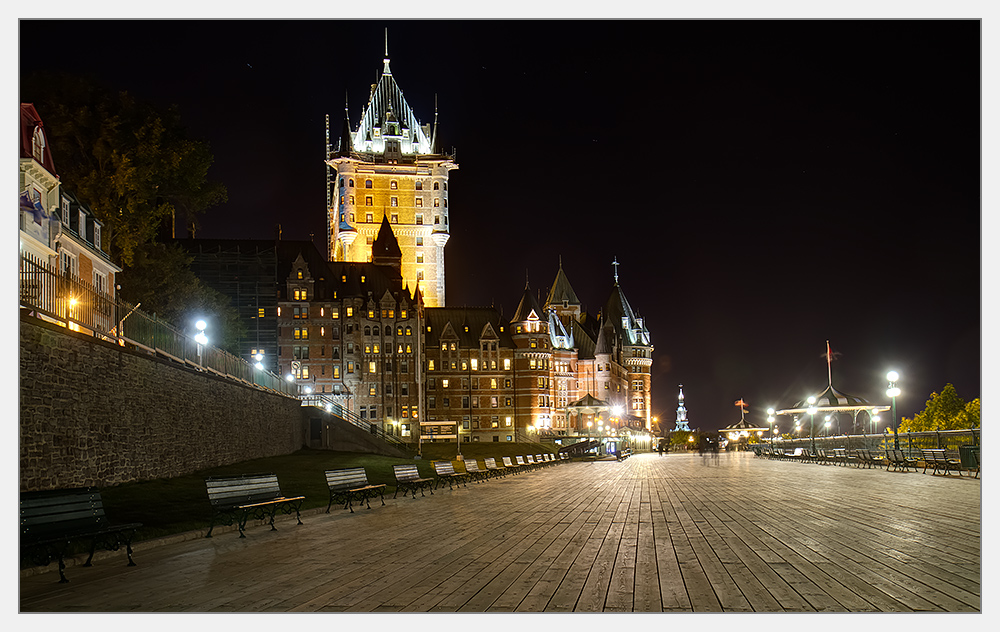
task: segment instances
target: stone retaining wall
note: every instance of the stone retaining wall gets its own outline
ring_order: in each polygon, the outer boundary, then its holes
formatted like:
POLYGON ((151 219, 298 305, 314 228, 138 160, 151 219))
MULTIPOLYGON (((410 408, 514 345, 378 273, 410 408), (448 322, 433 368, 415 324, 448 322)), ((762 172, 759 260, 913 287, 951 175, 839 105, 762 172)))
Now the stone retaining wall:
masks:
POLYGON ((201 469, 256 458, 286 454, 299 450, 307 441, 303 410, 298 400, 249 387, 233 381, 130 350, 23 315, 20 321, 20 490, 29 491, 90 485, 102 487, 133 481, 177 476, 201 469))

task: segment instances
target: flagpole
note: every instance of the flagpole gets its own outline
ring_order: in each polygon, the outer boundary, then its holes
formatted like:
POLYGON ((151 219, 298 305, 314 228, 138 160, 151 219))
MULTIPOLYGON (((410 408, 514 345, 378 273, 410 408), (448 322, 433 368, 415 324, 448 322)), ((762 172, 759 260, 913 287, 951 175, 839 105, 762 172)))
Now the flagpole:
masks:
POLYGON ((827 355, 826 353, 828 364, 828 385, 832 388, 832 383, 831 354, 829 341, 827 341, 827 355))

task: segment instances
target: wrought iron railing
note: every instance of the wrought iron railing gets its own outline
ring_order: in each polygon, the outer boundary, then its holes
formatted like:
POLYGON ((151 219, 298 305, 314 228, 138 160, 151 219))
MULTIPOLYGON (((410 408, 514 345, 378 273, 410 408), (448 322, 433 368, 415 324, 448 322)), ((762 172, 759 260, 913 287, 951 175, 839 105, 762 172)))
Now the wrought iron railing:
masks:
MULTIPOLYGON (((980 445, 980 428, 971 429, 898 433, 899 446, 908 456, 919 457, 922 449, 944 449, 956 452, 963 445, 980 445)), ((845 448, 849 450, 860 449, 882 450, 895 448, 895 435, 890 431, 878 434, 823 436, 775 440, 774 445, 787 449, 810 447, 814 442, 817 449, 845 448)), ((770 444, 770 440, 762 439, 759 444, 770 444)))
POLYGON ((37 316, 111 343, 143 350, 218 375, 288 395, 297 396, 298 387, 265 370, 258 370, 246 360, 211 345, 201 345, 188 335, 168 323, 102 291, 72 274, 64 273, 28 253, 21 253, 19 272, 19 304, 37 316))

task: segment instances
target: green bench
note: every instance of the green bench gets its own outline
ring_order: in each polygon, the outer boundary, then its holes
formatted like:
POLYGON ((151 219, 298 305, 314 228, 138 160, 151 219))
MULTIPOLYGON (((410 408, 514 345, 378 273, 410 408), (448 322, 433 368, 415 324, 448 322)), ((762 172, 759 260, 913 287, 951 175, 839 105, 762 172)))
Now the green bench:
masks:
POLYGON ((67 583, 64 558, 71 543, 78 541, 89 543, 89 555, 83 566, 90 567, 97 548, 114 551, 125 545, 129 567, 136 565, 132 557, 131 540, 142 523, 111 524, 106 517, 100 491, 91 487, 33 492, 22 492, 19 499, 20 529, 20 548, 25 559, 44 567, 54 560, 58 561, 59 583, 67 583))
POLYGON ((206 480, 206 488, 213 514, 209 529, 205 537, 209 539, 216 524, 237 525, 240 538, 245 538, 245 527, 249 519, 268 520, 272 531, 276 531, 274 520, 278 510, 289 516, 294 510, 298 525, 302 524, 299 511, 305 496, 286 497, 282 494, 276 475, 271 473, 243 475, 236 477, 211 477, 206 480))

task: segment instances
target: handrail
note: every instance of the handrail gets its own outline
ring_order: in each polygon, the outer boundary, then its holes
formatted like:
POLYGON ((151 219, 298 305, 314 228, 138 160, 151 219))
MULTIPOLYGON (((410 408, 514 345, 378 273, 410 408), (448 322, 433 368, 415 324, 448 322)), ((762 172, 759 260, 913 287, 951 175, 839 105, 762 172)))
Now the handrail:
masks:
POLYGON ((318 407, 335 416, 365 431, 394 446, 404 448, 407 444, 400 438, 381 429, 379 422, 361 418, 340 403, 337 397, 326 394, 313 394, 300 396, 303 405, 318 407))

